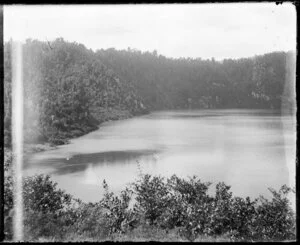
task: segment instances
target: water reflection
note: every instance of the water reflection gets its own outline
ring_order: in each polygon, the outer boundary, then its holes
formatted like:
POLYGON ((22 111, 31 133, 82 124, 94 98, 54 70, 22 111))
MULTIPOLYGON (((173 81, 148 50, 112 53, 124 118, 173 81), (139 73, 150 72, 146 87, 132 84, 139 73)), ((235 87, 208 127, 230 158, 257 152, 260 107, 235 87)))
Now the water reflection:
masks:
MULTIPOLYGON (((72 156, 69 156, 65 158, 51 158, 47 159, 42 162, 38 162, 38 166, 41 167, 44 165, 53 167, 53 171, 49 174, 62 175, 68 174, 85 171, 87 168, 90 169, 95 165, 120 164, 128 164, 132 162, 132 160, 136 160, 141 158, 145 159, 145 157, 150 156, 156 157, 155 156, 160 151, 156 150, 140 150, 134 151, 115 151, 103 152, 84 154, 76 154, 72 156)), ((27 168, 30 167, 30 160, 28 160, 27 168)), ((31 164, 35 162, 33 157, 31 164)))
POLYGON ((157 175, 168 176, 175 174, 184 177, 195 175, 199 176, 203 181, 216 182, 223 181, 232 186, 232 190, 235 195, 255 197, 268 194, 268 187, 278 188, 283 184, 294 186, 296 133, 294 117, 282 116, 278 113, 273 111, 253 110, 200 110, 196 111, 163 111, 125 120, 106 123, 102 125, 99 130, 74 140, 68 145, 61 146, 54 150, 35 154, 28 159, 25 164, 25 172, 29 175, 36 173, 50 173, 53 179, 58 182, 60 187, 72 194, 86 201, 98 201, 103 193, 101 186, 103 179, 107 181, 112 191, 118 192, 138 177, 137 160, 143 172, 157 175))

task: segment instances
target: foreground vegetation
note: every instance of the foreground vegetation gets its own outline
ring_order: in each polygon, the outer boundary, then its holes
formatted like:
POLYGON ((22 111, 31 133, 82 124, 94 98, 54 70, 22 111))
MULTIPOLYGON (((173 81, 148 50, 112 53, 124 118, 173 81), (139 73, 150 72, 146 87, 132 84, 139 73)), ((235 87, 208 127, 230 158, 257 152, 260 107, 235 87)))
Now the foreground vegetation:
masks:
MULTIPOLYGON (((271 189, 272 199, 258 198, 254 200, 233 196, 229 186, 222 182, 217 184, 214 196, 208 194, 210 183, 205 183, 196 177, 185 179, 175 176, 165 179, 161 177, 141 174, 139 179, 123 190, 120 195, 116 195, 110 191, 107 183, 103 180, 104 195, 99 202, 91 203, 85 203, 60 190, 50 177, 45 175, 40 175, 24 178, 23 182, 24 206, 24 233, 26 241, 102 241, 106 240, 121 241, 146 241, 150 240, 163 241, 279 241, 295 240, 295 228, 296 218, 287 196, 293 190, 283 185, 279 191, 271 189)), ((13 183, 12 174, 10 169, 11 155, 6 151, 5 160, 5 232, 7 241, 12 238, 13 193, 12 189, 13 183)))

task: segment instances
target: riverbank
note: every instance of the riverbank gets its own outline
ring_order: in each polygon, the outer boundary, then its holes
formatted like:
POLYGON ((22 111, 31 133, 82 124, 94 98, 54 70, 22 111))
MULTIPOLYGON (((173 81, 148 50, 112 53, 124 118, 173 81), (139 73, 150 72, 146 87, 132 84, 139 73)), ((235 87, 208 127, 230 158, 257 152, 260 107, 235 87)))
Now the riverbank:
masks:
POLYGON ((98 108, 91 111, 91 114, 94 119, 89 125, 78 126, 68 130, 68 131, 59 133, 56 138, 52 138, 50 143, 46 141, 37 143, 24 143, 24 154, 28 154, 51 150, 56 149, 58 145, 62 145, 69 144, 70 140, 87 134, 94 131, 99 129, 103 123, 107 122, 112 121, 122 120, 149 113, 149 111, 141 111, 138 113, 133 113, 128 110, 124 110, 113 108, 103 109, 105 108, 98 108))

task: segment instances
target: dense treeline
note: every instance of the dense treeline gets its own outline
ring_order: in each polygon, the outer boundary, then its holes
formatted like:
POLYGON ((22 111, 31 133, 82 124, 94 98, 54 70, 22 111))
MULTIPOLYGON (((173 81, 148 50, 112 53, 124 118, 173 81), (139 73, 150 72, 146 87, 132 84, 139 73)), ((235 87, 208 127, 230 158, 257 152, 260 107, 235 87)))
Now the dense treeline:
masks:
MULTIPOLYGON (((23 73, 24 95, 24 116, 25 140, 34 140, 37 142, 46 141, 58 144, 63 143, 66 139, 83 134, 95 129, 100 122, 111 119, 117 119, 120 117, 127 117, 144 112, 146 108, 130 82, 124 82, 117 77, 112 70, 105 67, 92 51, 87 49, 81 44, 65 42, 63 39, 58 39, 50 43, 33 40, 27 40, 23 47, 23 73)), ((11 122, 11 81, 12 77, 11 64, 11 51, 12 47, 11 43, 6 43, 4 49, 4 65, 5 75, 4 79, 5 89, 5 108, 6 144, 10 144, 11 122)))
MULTIPOLYGON (((288 111, 294 107, 293 84, 293 68, 295 53, 276 52, 250 58, 236 59, 226 59, 222 61, 195 59, 177 59, 167 58, 154 52, 143 52, 131 49, 118 51, 114 49, 93 51, 86 48, 81 44, 67 42, 60 38, 52 42, 43 42, 29 39, 23 46, 23 76, 25 101, 24 108, 25 140, 35 142, 51 142, 55 144, 64 143, 67 139, 81 135, 97 128, 100 122, 128 117, 156 109, 213 108, 265 108, 282 109, 288 111)), ((11 81, 12 77, 11 62, 11 43, 6 43, 4 47, 5 121, 5 143, 9 146, 11 139, 11 81)))
POLYGON ((102 49, 97 51, 97 55, 106 65, 114 70, 118 75, 124 79, 135 83, 139 93, 144 99, 147 105, 154 109, 181 108, 267 108, 281 109, 282 102, 292 104, 292 98, 290 91, 286 91, 287 87, 292 87, 291 80, 289 75, 292 71, 290 65, 293 65, 295 61, 291 62, 290 60, 294 54, 291 52, 287 53, 283 52, 276 52, 250 58, 234 59, 228 59, 218 62, 213 59, 209 60, 183 58, 177 59, 167 58, 154 52, 143 52, 131 49, 125 50, 118 50, 112 49, 104 50, 102 49))
MULTIPOLYGON (((210 183, 203 182, 198 178, 183 179, 175 175, 167 179, 161 177, 141 174, 140 178, 123 190, 120 195, 116 195, 110 191, 107 182, 103 182, 105 193, 99 202, 85 203, 57 188, 57 184, 52 181, 49 176, 39 175, 24 178, 23 183, 24 213, 24 229, 25 241, 88 241, 121 240, 134 241, 143 240, 176 241, 280 241, 295 240, 296 224, 296 218, 295 213, 288 198, 288 194, 295 191, 283 185, 279 191, 270 189, 273 198, 267 199, 262 197, 252 200, 248 197, 245 198, 234 196, 229 186, 222 182, 217 183, 214 195, 208 194, 210 183)), ((12 239, 13 191, 13 180, 10 172, 6 173, 4 200, 5 227, 6 239, 12 239)), ((5 168, 8 172, 12 155, 7 151, 5 168)))

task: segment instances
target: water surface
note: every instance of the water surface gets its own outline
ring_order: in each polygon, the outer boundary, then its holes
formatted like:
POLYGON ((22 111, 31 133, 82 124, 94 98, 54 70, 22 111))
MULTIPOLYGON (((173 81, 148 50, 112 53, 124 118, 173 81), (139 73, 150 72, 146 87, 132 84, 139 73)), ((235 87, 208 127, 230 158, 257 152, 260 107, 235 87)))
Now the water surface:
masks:
POLYGON ((282 116, 275 112, 263 110, 193 110, 189 111, 161 111, 138 117, 119 121, 107 122, 101 125, 100 129, 79 138, 72 140, 71 144, 60 146, 54 150, 37 153, 30 156, 24 164, 25 175, 40 173, 50 174, 53 180, 58 181, 59 187, 85 201, 99 201, 103 195, 102 183, 105 178, 112 191, 119 192, 129 183, 138 178, 140 165, 141 172, 166 176, 174 174, 184 177, 196 175, 203 180, 215 183, 222 181, 232 186, 233 195, 256 197, 260 195, 268 195, 268 187, 278 188, 284 184, 294 187, 295 171, 295 153, 296 141, 295 118, 290 116, 282 116))

